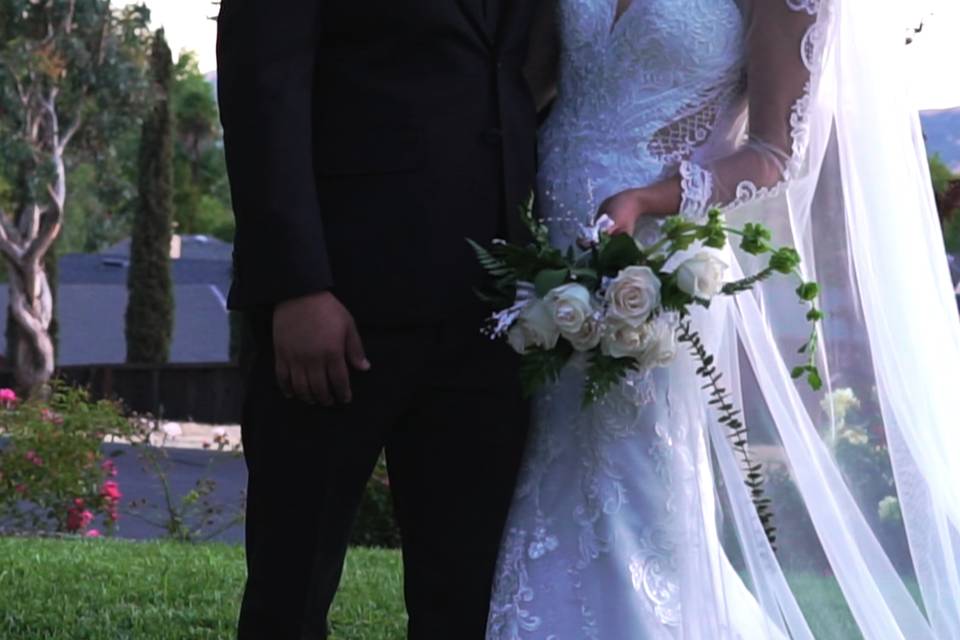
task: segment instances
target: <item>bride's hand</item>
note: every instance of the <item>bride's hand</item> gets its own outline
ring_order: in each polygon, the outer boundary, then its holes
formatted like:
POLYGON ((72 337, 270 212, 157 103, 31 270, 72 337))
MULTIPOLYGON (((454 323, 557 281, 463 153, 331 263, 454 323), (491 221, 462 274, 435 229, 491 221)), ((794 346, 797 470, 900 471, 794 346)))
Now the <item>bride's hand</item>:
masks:
POLYGON ((599 208, 597 218, 605 214, 615 223, 606 231, 610 235, 627 234, 633 236, 637 222, 644 212, 641 195, 643 189, 629 189, 619 193, 604 201, 599 208))

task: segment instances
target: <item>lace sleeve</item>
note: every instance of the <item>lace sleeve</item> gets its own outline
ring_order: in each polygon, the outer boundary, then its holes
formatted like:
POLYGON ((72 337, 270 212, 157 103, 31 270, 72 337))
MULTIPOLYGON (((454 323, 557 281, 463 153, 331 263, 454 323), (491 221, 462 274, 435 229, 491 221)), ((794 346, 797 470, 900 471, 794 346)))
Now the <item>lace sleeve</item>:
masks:
POLYGON ((710 208, 729 208, 753 199, 778 193, 801 168, 806 146, 806 116, 813 73, 819 62, 818 26, 822 0, 745 0, 742 4, 745 18, 747 96, 749 113, 747 140, 731 154, 703 164, 688 160, 680 164, 681 193, 680 215, 694 219, 702 218, 710 208))

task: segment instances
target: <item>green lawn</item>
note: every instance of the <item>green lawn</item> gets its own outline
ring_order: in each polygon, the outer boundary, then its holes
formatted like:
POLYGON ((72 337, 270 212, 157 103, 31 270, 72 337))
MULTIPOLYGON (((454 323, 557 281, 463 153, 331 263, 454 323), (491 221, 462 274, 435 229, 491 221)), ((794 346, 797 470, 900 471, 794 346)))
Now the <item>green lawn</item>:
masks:
MULTIPOLYGON (((0 637, 4 640, 232 640, 245 572, 242 547, 222 545, 184 545, 168 542, 136 542, 100 539, 75 540, 0 538, 0 637)), ((348 558, 343 585, 331 617, 334 630, 332 640, 403 640, 405 620, 401 598, 401 573, 399 556, 395 552, 355 549, 348 558)))
MULTIPOLYGON (((0 538, 0 640, 176 640, 215 639, 232 640, 244 576, 243 548, 216 544, 188 545, 169 542, 133 542, 120 540, 0 538)), ((331 616, 334 629, 332 640, 403 640, 405 620, 402 604, 401 564, 397 551, 355 549, 349 555, 342 587, 331 616)), ((860 638, 833 580, 819 576, 795 575, 790 580, 817 638, 852 640, 860 638), (839 620, 849 621, 839 634, 835 623, 839 620)))

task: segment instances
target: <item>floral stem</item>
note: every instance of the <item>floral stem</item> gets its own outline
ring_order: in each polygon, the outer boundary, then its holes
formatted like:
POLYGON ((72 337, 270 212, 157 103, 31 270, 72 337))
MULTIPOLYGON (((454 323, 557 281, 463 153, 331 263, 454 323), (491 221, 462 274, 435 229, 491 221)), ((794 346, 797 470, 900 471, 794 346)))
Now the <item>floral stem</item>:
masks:
POLYGON ((715 358, 707 352, 698 333, 691 330, 691 322, 688 320, 681 323, 678 329, 678 341, 688 345, 690 352, 699 364, 697 374, 708 383, 703 387, 711 398, 709 402, 719 413, 718 421, 728 429, 733 450, 740 460, 745 477, 744 481, 749 491, 759 519, 769 542, 775 551, 776 529, 773 523, 774 514, 771 509, 771 500, 765 495, 764 484, 763 465, 754 461, 750 454, 748 446, 748 431, 741 419, 741 411, 736 409, 731 402, 731 395, 720 383, 721 376, 714 365, 715 358))

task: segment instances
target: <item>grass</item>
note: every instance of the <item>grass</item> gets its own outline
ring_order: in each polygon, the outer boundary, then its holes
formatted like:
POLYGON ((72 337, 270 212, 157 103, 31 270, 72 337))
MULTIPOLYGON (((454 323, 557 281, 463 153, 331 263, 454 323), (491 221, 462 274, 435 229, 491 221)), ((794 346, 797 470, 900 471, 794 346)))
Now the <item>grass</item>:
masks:
MULTIPOLYGON (((167 542, 133 542, 124 540, 0 538, 0 638, 7 640, 233 640, 245 572, 242 547, 215 544, 189 545, 167 542)), ((331 616, 332 640, 403 640, 404 634, 400 560, 396 552, 356 549, 348 557, 342 588, 331 616)))
MULTIPOLYGON (((245 575, 243 547, 218 544, 189 545, 166 541, 135 542, 109 539, 0 538, 0 639, 14 640, 232 640, 245 575)), ((348 557, 343 582, 331 615, 332 640, 403 640, 405 634, 400 557, 396 551, 353 549, 348 557)), ((861 638, 834 579, 800 573, 789 579, 817 639, 853 640, 861 638)))

